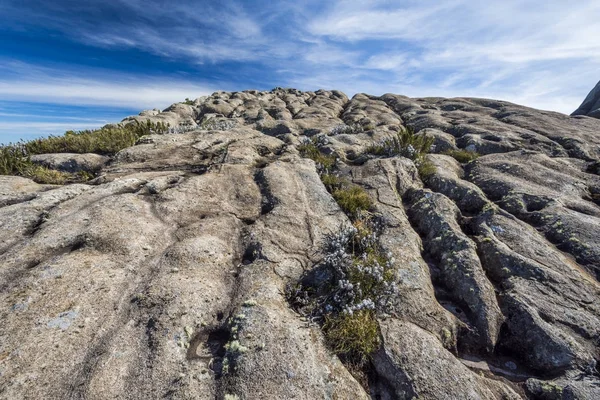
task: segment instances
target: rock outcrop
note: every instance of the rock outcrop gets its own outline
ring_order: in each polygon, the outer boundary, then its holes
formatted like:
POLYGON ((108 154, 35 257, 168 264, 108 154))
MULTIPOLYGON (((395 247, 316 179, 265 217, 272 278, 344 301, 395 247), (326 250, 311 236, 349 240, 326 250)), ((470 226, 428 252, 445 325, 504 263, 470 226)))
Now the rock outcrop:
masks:
POLYGON ((574 116, 582 115, 596 118, 600 118, 600 81, 590 92, 578 109, 574 111, 571 115, 574 116))
POLYGON ((272 91, 218 92, 189 104, 175 104, 163 112, 148 111, 122 121, 168 122, 175 133, 146 136, 101 165, 100 175, 88 184, 39 185, 20 177, 0 176, 0 399, 409 399, 600 399, 600 120, 576 118, 493 100, 466 98, 412 98, 390 94, 379 97, 359 94, 350 99, 339 91, 304 92, 277 88, 272 91), (298 148, 309 140, 325 155, 337 155, 336 175, 367 192, 373 203, 370 212, 383 220, 379 242, 393 260, 395 293, 389 308, 377 314, 380 344, 362 370, 334 354, 325 341, 319 323, 298 313, 289 300, 289 289, 323 260, 325 239, 350 221, 321 179, 322 165, 301 156, 298 148), (407 126, 436 140, 427 159, 434 169, 424 176, 413 160, 397 155, 375 155, 368 149, 407 126), (456 156, 461 150, 477 159, 467 162, 456 156))

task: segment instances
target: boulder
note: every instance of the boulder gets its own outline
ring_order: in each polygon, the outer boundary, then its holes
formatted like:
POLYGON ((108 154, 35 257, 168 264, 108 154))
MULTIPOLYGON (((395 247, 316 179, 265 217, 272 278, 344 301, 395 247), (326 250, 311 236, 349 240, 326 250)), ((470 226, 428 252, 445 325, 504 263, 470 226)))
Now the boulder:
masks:
POLYGON ((68 153, 51 153, 47 154, 32 155, 30 160, 34 163, 48 168, 65 172, 74 173, 82 171, 87 172, 97 172, 110 161, 109 157, 91 153, 84 154, 68 153))

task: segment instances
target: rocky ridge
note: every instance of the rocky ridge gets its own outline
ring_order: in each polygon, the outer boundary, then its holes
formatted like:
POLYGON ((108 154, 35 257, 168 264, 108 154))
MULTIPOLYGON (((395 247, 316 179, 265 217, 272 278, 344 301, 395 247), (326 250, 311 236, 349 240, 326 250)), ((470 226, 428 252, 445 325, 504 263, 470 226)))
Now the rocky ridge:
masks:
MULTIPOLYGON (((465 98, 410 98, 389 93, 380 97, 358 94, 351 99, 339 91, 304 92, 279 88, 269 91, 222 92, 125 119, 121 124, 148 121, 169 123, 173 133, 146 136, 108 160, 68 161, 69 169, 94 161, 102 171, 90 184, 40 185, 21 177, 0 176, 0 296, 2 303, 0 334, 0 399, 159 398, 186 399, 368 399, 598 399, 600 394, 600 121, 585 116, 571 117, 494 100, 465 98), (326 344, 319 323, 299 314, 289 301, 289 287, 322 262, 326 237, 351 222, 321 180, 320 166, 297 150, 309 140, 324 154, 337 156, 336 174, 367 192, 383 225, 379 241, 393 260, 396 294, 388 311, 378 314, 380 345, 362 372, 335 355, 326 344), (367 149, 406 127, 436 140, 427 160, 436 167, 430 176, 422 177, 414 160, 399 156, 375 156, 367 149), (459 149, 481 156, 463 164, 449 155, 459 149)), ((47 156, 54 163, 64 163, 64 157, 47 156)))

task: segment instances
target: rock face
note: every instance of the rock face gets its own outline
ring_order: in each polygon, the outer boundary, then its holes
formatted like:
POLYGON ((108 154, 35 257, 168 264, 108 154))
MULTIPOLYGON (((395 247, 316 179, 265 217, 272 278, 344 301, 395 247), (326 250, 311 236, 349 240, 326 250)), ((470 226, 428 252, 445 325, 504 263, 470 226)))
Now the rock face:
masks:
POLYGON ((122 121, 166 121, 183 133, 148 136, 117 154, 90 185, 42 186, 20 177, 0 177, 0 399, 410 399, 600 399, 600 121, 535 110, 500 101, 465 98, 411 98, 390 94, 379 97, 359 94, 350 99, 339 91, 304 92, 288 89, 270 91, 218 92, 189 104, 175 104, 163 112, 149 111, 122 121), (381 344, 370 360, 366 378, 330 351, 319 325, 293 311, 286 290, 322 260, 324 238, 349 221, 319 177, 320 166, 299 154, 298 146, 311 137, 324 154, 337 154, 339 175, 365 190, 373 201, 372 212, 383 217, 381 244, 393 258, 397 291, 391 308, 378 316, 381 344), (423 180, 409 158, 372 156, 364 151, 403 127, 435 138, 434 150, 427 157, 436 170, 423 180), (478 159, 462 164, 443 152, 464 149, 481 154, 478 159))
POLYGON ((583 115, 596 118, 600 118, 600 81, 591 91, 585 99, 578 109, 571 114, 572 116, 583 115))
POLYGON ((94 172, 98 171, 110 160, 109 157, 91 153, 84 154, 62 153, 53 153, 51 154, 40 154, 31 156, 31 161, 47 168, 58 170, 64 172, 74 173, 82 171, 87 172, 94 172))

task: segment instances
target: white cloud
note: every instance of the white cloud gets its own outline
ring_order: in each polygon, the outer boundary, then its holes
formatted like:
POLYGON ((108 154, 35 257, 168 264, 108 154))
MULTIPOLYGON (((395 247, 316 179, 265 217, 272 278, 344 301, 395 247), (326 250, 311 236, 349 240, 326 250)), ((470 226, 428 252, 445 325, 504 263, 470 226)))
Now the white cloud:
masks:
MULTIPOLYGON (((570 113, 576 108, 600 77, 600 43, 596 38, 600 37, 600 3, 594 0, 585 0, 568 4, 561 0, 550 0, 543 3, 531 0, 514 0, 479 2, 464 0, 434 1, 430 0, 393 2, 377 0, 358 2, 340 0, 332 3, 326 12, 316 17, 307 25, 313 35, 355 48, 376 41, 383 50, 374 51, 364 64, 354 67, 389 71, 392 75, 386 84, 389 90, 412 96, 477 96, 504 99, 535 107, 570 113)), ((373 82, 373 92, 381 85, 373 82)))
MULTIPOLYGON (((569 113, 576 108, 600 77, 600 1, 589 0, 567 3, 563 0, 492 0, 485 2, 466 0, 370 0, 360 1, 346 0, 264 3, 252 9, 239 0, 223 0, 219 4, 186 0, 165 6, 160 2, 144 0, 115 0, 102 6, 121 14, 97 24, 95 9, 85 2, 73 2, 72 10, 51 1, 45 5, 53 14, 30 6, 20 18, 15 7, 5 4, 1 12, 62 32, 73 40, 104 48, 135 49, 191 65, 210 63, 218 74, 234 76, 226 62, 242 63, 262 72, 252 82, 271 82, 273 86, 289 85, 312 90, 322 87, 376 94, 391 92, 413 96, 475 96, 504 99, 531 106, 569 113), (72 18, 79 11, 85 18, 72 18)), ((0 99, 77 104, 81 103, 136 108, 163 107, 175 101, 213 91, 202 84, 164 77, 128 76, 110 71, 81 71, 75 76, 58 68, 40 71, 28 64, 26 75, 13 68, 5 74, 0 64, 0 99)), ((215 81, 214 89, 228 89, 215 81)))
POLYGON ((160 77, 150 76, 129 75, 117 73, 108 74, 104 72, 100 74, 95 70, 80 70, 75 73, 62 69, 42 68, 27 64, 16 62, 4 62, 4 67, 0 68, 0 73, 4 72, 5 78, 0 77, 0 100, 11 101, 42 102, 61 104, 82 105, 100 105, 138 109, 149 108, 165 108, 174 102, 183 101, 186 97, 193 98, 209 94, 215 91, 206 86, 180 80, 166 79, 160 77), (94 76, 90 79, 83 76, 94 76))

